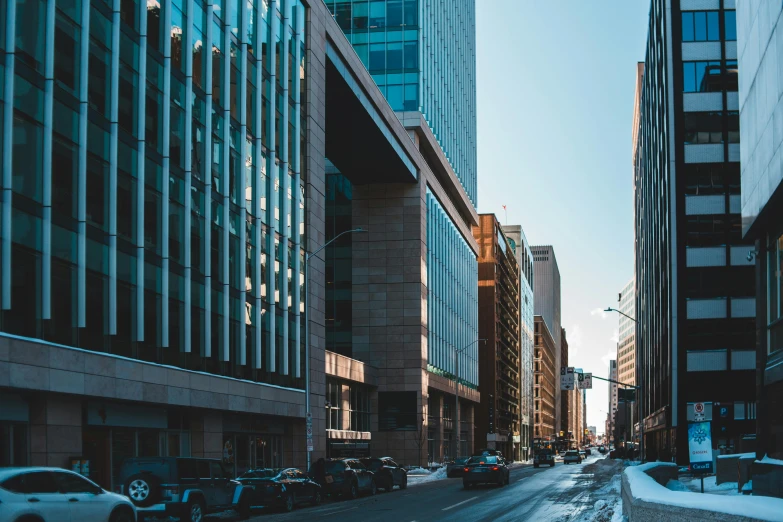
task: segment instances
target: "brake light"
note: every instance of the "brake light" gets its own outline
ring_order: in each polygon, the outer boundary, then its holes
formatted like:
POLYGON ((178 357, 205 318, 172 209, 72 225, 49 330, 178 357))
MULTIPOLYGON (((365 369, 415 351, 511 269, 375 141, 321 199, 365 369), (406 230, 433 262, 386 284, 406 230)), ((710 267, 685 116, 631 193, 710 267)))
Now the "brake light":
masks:
POLYGON ((491 469, 494 471, 500 470, 499 469, 499 467, 497 466, 495 466, 491 469))
POLYGON ((468 472, 469 470, 468 466, 467 468, 466 466, 464 469, 464 472, 468 472))

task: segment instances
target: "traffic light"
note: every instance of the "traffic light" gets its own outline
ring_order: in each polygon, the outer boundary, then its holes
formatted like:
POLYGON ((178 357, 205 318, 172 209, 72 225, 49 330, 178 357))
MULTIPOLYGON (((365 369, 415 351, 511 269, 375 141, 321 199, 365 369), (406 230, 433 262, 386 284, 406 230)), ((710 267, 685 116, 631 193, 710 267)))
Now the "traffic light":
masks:
POLYGON ((559 433, 560 433, 560 437, 563 437, 564 435, 564 431, 561 430, 559 433))
POLYGON ((587 435, 589 434, 589 429, 585 428, 587 429, 584 429, 584 434, 587 435))

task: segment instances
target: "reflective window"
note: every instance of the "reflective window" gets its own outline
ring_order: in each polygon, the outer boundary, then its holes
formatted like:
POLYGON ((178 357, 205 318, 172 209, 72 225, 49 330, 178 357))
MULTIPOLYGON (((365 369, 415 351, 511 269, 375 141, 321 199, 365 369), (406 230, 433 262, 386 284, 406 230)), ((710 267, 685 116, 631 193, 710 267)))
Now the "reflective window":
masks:
POLYGON ((683 62, 683 92, 719 92, 723 90, 722 73, 721 63, 718 61, 701 61, 697 62, 683 62))
POLYGON ((732 10, 728 10, 724 12, 725 34, 725 41, 737 41, 736 18, 736 11, 732 10))
POLYGON ((719 20, 719 11, 687 11, 682 13, 682 42, 716 41, 720 41, 719 20))

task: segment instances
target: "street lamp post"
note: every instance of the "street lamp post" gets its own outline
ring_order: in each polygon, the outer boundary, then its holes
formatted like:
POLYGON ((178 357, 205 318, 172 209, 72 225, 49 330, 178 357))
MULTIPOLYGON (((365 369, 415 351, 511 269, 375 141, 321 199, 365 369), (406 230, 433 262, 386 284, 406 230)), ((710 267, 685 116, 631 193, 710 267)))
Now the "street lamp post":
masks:
MULTIPOLYGON (((311 253, 305 253, 304 264, 305 290, 305 387, 306 417, 311 419, 311 408, 310 391, 311 387, 310 362, 310 338, 309 331, 310 327, 309 314, 309 289, 310 285, 309 278, 309 260, 314 257, 325 248, 342 236, 348 234, 366 232, 361 227, 355 229, 347 230, 340 233, 311 253)), ((309 472, 311 461, 311 448, 308 444, 306 455, 306 468, 309 472)))
MULTIPOLYGON (((643 376, 643 372, 640 372, 640 381, 636 388, 639 392, 639 397, 638 399, 641 404, 639 408, 640 420, 640 461, 644 463, 644 452, 645 448, 644 431, 644 416, 643 399, 644 389, 642 385, 643 376)), ((621 315, 638 324, 638 320, 630 316, 619 310, 609 307, 604 310, 607 312, 616 312, 621 315)), ((637 363, 637 370, 639 366, 637 363)))
POLYGON ((455 458, 459 456, 460 446, 460 437, 461 433, 460 420, 459 393, 459 355, 467 349, 479 342, 483 342, 486 343, 487 339, 478 339, 460 349, 455 351, 455 356, 456 374, 455 385, 456 407, 455 416, 456 422, 455 427, 456 437, 455 458))

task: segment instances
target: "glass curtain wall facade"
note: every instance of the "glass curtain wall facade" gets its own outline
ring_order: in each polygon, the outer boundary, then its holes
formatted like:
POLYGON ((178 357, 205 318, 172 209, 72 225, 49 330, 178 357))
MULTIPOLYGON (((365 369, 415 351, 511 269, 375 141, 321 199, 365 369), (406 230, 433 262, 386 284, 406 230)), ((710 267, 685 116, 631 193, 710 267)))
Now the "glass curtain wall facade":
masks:
POLYGON ((5 2, 0 17, 0 92, 3 127, 0 286, 0 331, 148 361, 291 387, 302 387, 302 246, 305 232, 302 162, 305 114, 305 5, 299 0, 176 0, 169 2, 130 0, 5 2))
POLYGON ((475 54, 475 0, 454 0, 447 2, 435 0, 325 0, 335 19, 353 45, 358 55, 395 111, 421 111, 472 203, 477 204, 476 111, 475 54))
POLYGON ((427 189, 426 199, 427 213, 427 238, 428 338, 428 371, 454 379, 456 375, 455 356, 457 351, 469 346, 459 354, 459 383, 476 389, 479 383, 478 340, 478 264, 475 256, 467 243, 448 217, 437 198, 427 189))

